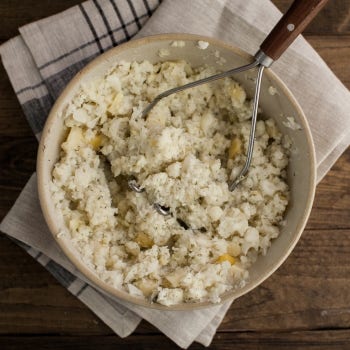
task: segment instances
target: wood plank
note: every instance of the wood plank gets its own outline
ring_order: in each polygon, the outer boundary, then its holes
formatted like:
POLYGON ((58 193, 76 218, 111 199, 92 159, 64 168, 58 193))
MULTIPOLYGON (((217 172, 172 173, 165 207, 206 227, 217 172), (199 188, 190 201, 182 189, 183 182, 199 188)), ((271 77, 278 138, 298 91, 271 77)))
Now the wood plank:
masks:
POLYGON ((324 60, 337 77, 341 80, 344 85, 349 89, 350 87, 350 67, 348 63, 350 55, 350 34, 345 36, 339 36, 335 37, 327 36, 306 36, 306 38, 324 60))
POLYGON ((37 146, 37 142, 26 120, 4 69, 0 64, 0 189, 1 193, 0 198, 0 221, 4 217, 13 204, 25 184, 35 169, 37 146))
POLYGON ((18 137, 4 136, 0 137, 0 165, 0 189, 1 193, 0 200, 0 221, 4 217, 14 203, 19 194, 31 175, 35 170, 37 146, 37 143, 33 135, 29 137, 18 137))
MULTIPOLYGON (((344 34, 350 34, 350 0, 333 0, 328 2, 324 9, 320 12, 312 23, 305 30, 304 34, 309 35, 317 36, 322 35, 334 35, 338 36, 344 34)), ((292 2, 291 0, 271 0, 284 14, 286 12, 292 2)))
POLYGON ((312 211, 307 227, 307 229, 325 229, 350 228, 350 147, 338 160, 330 171, 321 182, 316 189, 316 194, 312 211))
POLYGON ((1 24, 0 35, 0 44, 10 38, 14 36, 18 35, 18 28, 29 23, 49 16, 65 10, 82 2, 79 0, 62 0, 58 1, 42 0, 39 1, 35 0, 18 1, 8 0, 1 0, 0 3, 1 24))
MULTIPOLYGON (((349 350, 350 330, 319 330, 317 331, 305 331, 282 333, 259 333, 253 332, 219 333, 216 335, 210 349, 233 350, 279 350, 283 348, 285 350, 303 350, 307 349, 320 350, 349 350)), ((88 350, 102 349, 107 350, 123 349, 144 350, 152 350, 158 348, 166 349, 170 350, 179 348, 167 338, 164 336, 154 334, 146 335, 134 334, 124 339, 114 336, 96 336, 92 337, 80 336, 53 335, 49 336, 6 336, 0 337, 0 348, 4 350, 23 349, 38 349, 55 350, 72 349, 77 350, 81 349, 88 350)), ((202 345, 195 343, 188 349, 192 350, 205 349, 202 345)))

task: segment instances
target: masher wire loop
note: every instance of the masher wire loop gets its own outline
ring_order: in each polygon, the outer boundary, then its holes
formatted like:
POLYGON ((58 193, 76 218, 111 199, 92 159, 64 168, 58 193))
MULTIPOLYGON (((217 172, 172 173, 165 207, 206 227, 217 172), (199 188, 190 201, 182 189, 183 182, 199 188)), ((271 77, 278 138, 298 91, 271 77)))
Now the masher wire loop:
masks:
MULTIPOLYGON (((145 118, 150 111, 161 99, 178 92, 233 75, 245 71, 258 67, 252 114, 250 133, 245 163, 239 174, 233 181, 229 183, 229 190, 233 191, 244 178, 245 178, 251 164, 254 146, 254 142, 258 107, 262 77, 264 69, 270 67, 273 62, 279 58, 295 39, 305 28, 325 5, 330 0, 295 0, 260 46, 260 50, 256 53, 254 62, 248 64, 228 71, 224 72, 178 87, 166 91, 157 96, 142 112, 142 117, 145 118)), ((165 207, 155 202, 154 207, 160 215, 169 215, 170 211, 165 207)), ((134 191, 139 193, 143 191, 134 178, 128 182, 130 188, 134 191)))
MULTIPOLYGON (((145 118, 155 105, 164 98, 176 93, 204 84, 228 77, 232 76, 232 75, 258 67, 258 71, 252 112, 252 116, 249 141, 245 163, 237 177, 229 183, 229 190, 233 191, 244 178, 248 171, 251 163, 253 153, 256 124, 259 98, 261 86, 261 82, 264 68, 268 64, 270 65, 273 61, 269 58, 259 51, 256 55, 255 61, 246 65, 239 67, 208 77, 189 83, 185 85, 168 90, 158 95, 142 112, 142 118, 145 118)), ((139 187, 135 178, 131 178, 128 182, 129 188, 135 192, 140 193, 144 192, 144 188, 139 187)), ((169 209, 163 206, 158 203, 154 203, 153 205, 156 211, 161 215, 166 216, 170 213, 169 209)))

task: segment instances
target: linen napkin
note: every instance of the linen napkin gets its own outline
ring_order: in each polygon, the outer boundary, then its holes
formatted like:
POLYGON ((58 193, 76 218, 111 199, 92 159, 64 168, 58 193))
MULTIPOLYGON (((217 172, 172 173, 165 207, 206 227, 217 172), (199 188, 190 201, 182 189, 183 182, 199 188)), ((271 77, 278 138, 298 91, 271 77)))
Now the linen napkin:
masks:
MULTIPOLYGON (((134 37, 166 32, 187 32, 217 37, 254 54, 263 38, 278 20, 281 14, 269 0, 234 1, 216 0, 163 0, 161 4, 155 0, 90 0, 61 13, 20 28, 20 35, 0 47, 2 61, 30 125, 38 138, 52 104, 69 81, 85 64, 104 51, 134 37)), ((1 224, 0 229, 16 240, 31 255, 49 271, 73 294, 81 300, 121 337, 129 335, 143 318, 149 321, 180 346, 186 348, 194 341, 209 345, 231 302, 198 311, 184 312, 155 311, 128 304, 105 294, 79 273, 65 257, 51 236, 43 218, 37 198, 36 177, 34 173, 12 209, 1 224)), ((350 94, 306 41, 300 37, 272 67, 283 79, 295 95, 309 120, 316 148, 318 168, 319 181, 350 143, 350 119, 347 114, 350 107, 350 94)))

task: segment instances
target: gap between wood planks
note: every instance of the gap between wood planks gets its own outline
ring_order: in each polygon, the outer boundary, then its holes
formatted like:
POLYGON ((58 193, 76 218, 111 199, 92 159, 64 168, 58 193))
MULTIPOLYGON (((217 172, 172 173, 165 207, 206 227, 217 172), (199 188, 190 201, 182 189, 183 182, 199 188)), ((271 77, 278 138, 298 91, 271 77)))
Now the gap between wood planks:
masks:
MULTIPOLYGON (((216 334, 211 345, 211 349, 243 350, 258 349, 291 349, 295 350, 311 348, 314 349, 349 349, 350 330, 317 330, 315 331, 275 333, 261 333, 249 332, 233 333, 221 332, 216 334)), ((163 335, 158 334, 140 335, 134 334, 124 339, 112 335, 108 336, 95 336, 91 337, 79 336, 46 336, 36 335, 32 336, 4 337, 0 337, 0 346, 2 343, 4 350, 14 349, 20 347, 23 349, 38 349, 38 346, 42 346, 46 349, 64 349, 68 348, 81 349, 94 349, 103 347, 104 350, 115 349, 131 349, 153 349, 161 344, 163 348, 172 349, 178 349, 178 347, 163 335)), ((204 349, 204 347, 195 342, 189 349, 204 349)))

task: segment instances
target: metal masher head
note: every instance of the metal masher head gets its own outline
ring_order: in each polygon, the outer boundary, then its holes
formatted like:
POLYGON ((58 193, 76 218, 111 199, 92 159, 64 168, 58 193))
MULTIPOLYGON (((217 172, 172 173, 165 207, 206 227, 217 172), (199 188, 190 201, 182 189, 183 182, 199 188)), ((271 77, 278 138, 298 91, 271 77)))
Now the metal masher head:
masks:
MULTIPOLYGON (((170 89, 158 95, 143 111, 141 117, 146 118, 148 114, 157 103, 164 98, 176 93, 204 84, 235 75, 236 74, 256 68, 258 68, 256 82, 252 113, 250 133, 245 163, 240 172, 235 179, 228 184, 230 191, 233 191, 238 185, 245 178, 250 166, 253 154, 258 105, 261 86, 261 82, 264 68, 269 66, 273 61, 260 51, 255 55, 255 59, 252 63, 239 67, 208 77, 189 83, 185 85, 170 89)), ((140 193, 145 190, 139 186, 135 178, 130 178, 128 182, 129 188, 135 192, 140 193)), ((154 203, 154 207, 159 214, 164 215, 169 215, 169 210, 165 207, 157 203, 154 203)))
MULTIPOLYGON (((165 91, 159 95, 143 110, 142 117, 145 118, 152 108, 162 99, 172 94, 204 84, 255 68, 258 68, 252 113, 250 133, 245 163, 237 177, 229 183, 229 190, 233 191, 246 176, 250 166, 253 154, 256 124, 259 98, 261 86, 261 82, 264 69, 270 67, 273 62, 279 58, 295 39, 306 27, 329 0, 295 0, 289 9, 272 30, 261 45, 259 50, 256 54, 252 63, 221 73, 178 87, 165 91)), ((128 182, 130 188, 136 192, 142 192, 143 190, 137 183, 134 178, 128 182)), ((162 215, 169 215, 170 211, 156 202, 153 207, 162 215)))

